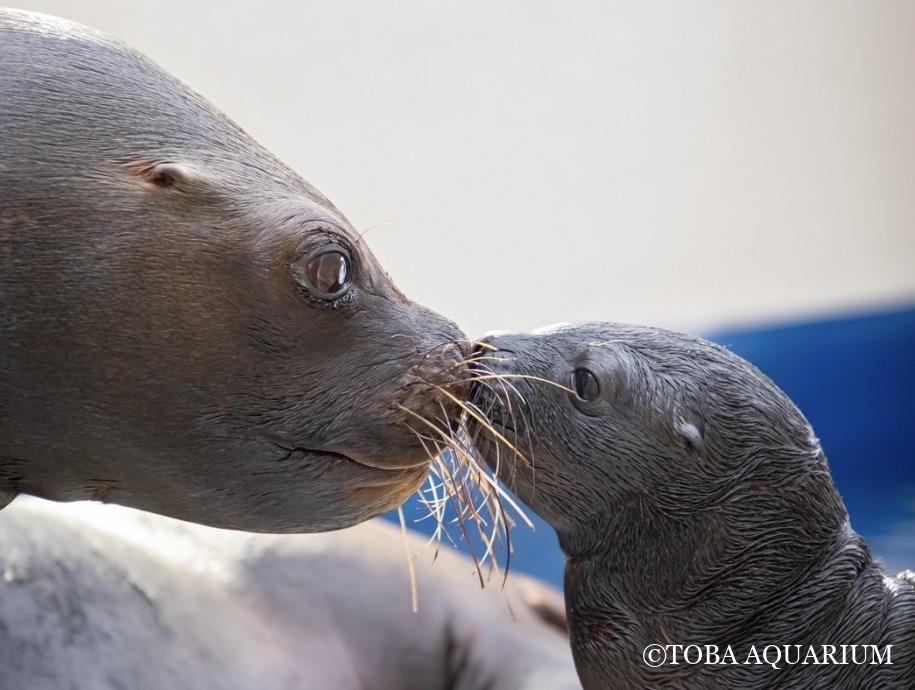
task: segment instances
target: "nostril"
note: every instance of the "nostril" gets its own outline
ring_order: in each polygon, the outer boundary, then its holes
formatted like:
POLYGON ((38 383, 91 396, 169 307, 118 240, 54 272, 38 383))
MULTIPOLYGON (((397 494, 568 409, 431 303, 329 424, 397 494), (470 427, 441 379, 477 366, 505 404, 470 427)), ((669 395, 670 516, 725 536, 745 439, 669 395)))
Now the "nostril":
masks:
MULTIPOLYGON (((493 365, 498 356, 498 349, 482 341, 477 341, 475 344, 468 361, 471 374, 473 378, 493 373, 493 365)), ((479 388, 480 384, 477 380, 473 385, 471 389, 471 398, 473 398, 475 391, 479 388)))
POLYGON ((473 360, 481 356, 486 352, 490 350, 490 345, 486 342, 481 340, 479 341, 472 341, 472 347, 470 352, 470 356, 473 360))
POLYGON ((475 379, 470 391, 470 400, 479 406, 487 402, 491 394, 491 379, 507 374, 511 374, 515 369, 516 350, 519 343, 517 334, 501 331, 490 331, 474 342, 474 346, 470 358, 471 363, 470 367, 472 375, 475 379))
POLYGON ((501 349, 500 342, 507 334, 507 331, 492 330, 485 333, 480 339, 473 341, 473 349, 474 353, 492 352, 501 349))
POLYGON ((487 355, 495 357, 503 357, 507 354, 514 354, 514 350, 517 342, 517 335, 504 331, 489 331, 478 340, 474 341, 473 355, 487 355))

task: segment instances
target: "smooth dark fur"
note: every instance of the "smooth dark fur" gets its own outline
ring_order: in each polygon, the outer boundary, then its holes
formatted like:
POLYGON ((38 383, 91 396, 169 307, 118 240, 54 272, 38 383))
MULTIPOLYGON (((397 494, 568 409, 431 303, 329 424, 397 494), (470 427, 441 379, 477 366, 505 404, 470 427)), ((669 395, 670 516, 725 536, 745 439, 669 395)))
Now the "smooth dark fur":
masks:
POLYGON ((58 500, 100 499, 216 526, 262 531, 326 530, 359 522, 401 502, 424 478, 427 458, 399 404, 428 416, 441 410, 430 382, 445 383, 463 377, 459 328, 402 295, 340 212, 324 197, 203 100, 135 51, 91 29, 43 15, 0 9, 0 507, 20 491, 58 500), (332 305, 312 298, 297 283, 290 265, 309 251, 344 246, 354 259, 352 292, 332 305))
POLYGON ((783 392, 754 367, 728 351, 695 337, 657 329, 607 323, 588 323, 487 339, 499 351, 485 353, 499 361, 486 361, 497 373, 534 375, 569 385, 578 366, 594 371, 600 384, 600 398, 590 403, 557 388, 522 379, 510 379, 527 402, 510 411, 485 386, 478 386, 473 398, 529 457, 532 467, 495 448, 481 432, 480 449, 523 500, 555 527, 567 558, 565 587, 574 656, 585 689, 652 687, 691 688, 915 688, 915 589, 911 572, 890 578, 851 527, 846 509, 831 480, 825 456, 808 422, 783 392), (892 665, 784 665, 778 671, 766 665, 666 665, 654 670, 642 662, 643 649, 650 644, 732 645, 738 657, 752 645, 892 645, 892 665))

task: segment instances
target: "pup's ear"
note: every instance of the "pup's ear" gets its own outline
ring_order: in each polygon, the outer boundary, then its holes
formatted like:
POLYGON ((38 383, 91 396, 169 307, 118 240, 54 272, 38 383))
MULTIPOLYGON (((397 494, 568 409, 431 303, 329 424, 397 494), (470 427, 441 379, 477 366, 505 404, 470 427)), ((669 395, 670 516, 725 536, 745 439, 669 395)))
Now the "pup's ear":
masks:
POLYGON ((700 428, 694 423, 682 419, 678 419, 675 425, 676 430, 690 455, 701 458, 705 456, 706 450, 704 439, 700 428))

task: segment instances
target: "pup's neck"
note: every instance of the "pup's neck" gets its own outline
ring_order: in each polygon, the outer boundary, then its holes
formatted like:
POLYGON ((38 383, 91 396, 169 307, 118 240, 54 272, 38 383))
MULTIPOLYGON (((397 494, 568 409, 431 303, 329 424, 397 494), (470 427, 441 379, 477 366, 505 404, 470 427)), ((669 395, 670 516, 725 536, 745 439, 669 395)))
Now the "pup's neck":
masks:
POLYGON ((744 649, 752 645, 787 644, 815 639, 838 625, 845 598, 861 577, 877 569, 866 545, 849 527, 847 512, 827 473, 811 473, 790 482, 790 486, 764 483, 749 484, 726 500, 697 511, 659 510, 655 497, 630 496, 608 521, 603 548, 575 551, 583 544, 560 536, 567 553, 566 590, 575 659, 584 680, 591 676, 590 688, 609 682, 601 669, 614 669, 614 678, 642 682, 676 673, 703 673, 703 668, 661 668, 655 673, 643 663, 643 649, 650 644, 714 645, 744 649))

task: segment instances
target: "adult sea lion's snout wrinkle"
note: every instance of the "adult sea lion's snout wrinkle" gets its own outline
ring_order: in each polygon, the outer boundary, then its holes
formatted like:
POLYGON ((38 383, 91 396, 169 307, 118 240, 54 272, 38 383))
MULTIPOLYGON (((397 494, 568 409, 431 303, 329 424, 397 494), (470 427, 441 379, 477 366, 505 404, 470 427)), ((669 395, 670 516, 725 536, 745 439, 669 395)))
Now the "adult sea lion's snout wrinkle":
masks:
POLYGON ((450 420, 458 416, 461 412, 457 400, 464 400, 469 393, 470 387, 468 360, 470 353, 466 339, 454 325, 449 322, 450 331, 439 330, 431 345, 423 354, 411 373, 412 381, 405 403, 414 406, 414 411, 424 415, 439 418, 443 416, 450 420))
POLYGON ((224 115, 137 52, 100 33, 63 20, 12 10, 0 10, 0 190, 0 496, 26 492, 57 500, 102 499, 195 522, 254 531, 309 531, 345 527, 389 509, 421 480, 427 458, 412 426, 420 418, 455 417, 458 401, 466 396, 465 336, 456 325, 405 297, 340 211, 326 197, 275 158, 224 115))

